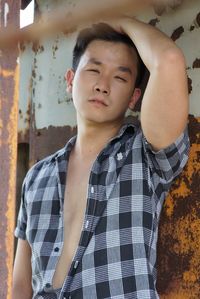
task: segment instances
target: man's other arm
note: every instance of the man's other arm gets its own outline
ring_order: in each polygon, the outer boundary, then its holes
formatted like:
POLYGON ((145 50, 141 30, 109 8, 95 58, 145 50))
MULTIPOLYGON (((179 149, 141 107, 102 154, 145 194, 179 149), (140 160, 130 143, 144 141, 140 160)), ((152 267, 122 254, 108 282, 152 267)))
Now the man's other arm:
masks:
POLYGON ((27 241, 18 238, 18 242, 15 260, 13 274, 13 282, 12 295, 12 299, 31 299, 33 293, 31 283, 32 274, 31 265, 31 249, 27 241))
POLYGON ((150 73, 149 81, 143 98, 141 110, 141 123, 144 134, 147 140, 155 150, 159 150, 168 146, 176 140, 186 127, 188 114, 188 94, 186 68, 185 59, 183 53, 169 37, 154 27, 134 19, 127 18, 120 22, 121 30, 127 34, 128 34, 135 44, 141 57, 150 73))

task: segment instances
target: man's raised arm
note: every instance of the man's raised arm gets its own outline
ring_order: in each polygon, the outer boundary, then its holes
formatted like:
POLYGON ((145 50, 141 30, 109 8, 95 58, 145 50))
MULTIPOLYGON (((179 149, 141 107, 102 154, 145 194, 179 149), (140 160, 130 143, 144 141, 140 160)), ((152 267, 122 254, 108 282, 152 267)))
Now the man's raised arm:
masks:
POLYGON ((150 77, 143 99, 141 110, 141 123, 144 134, 147 140, 156 151, 166 147, 175 141, 183 131, 187 124, 188 110, 188 94, 186 68, 184 56, 181 51, 172 40, 163 33, 154 27, 134 19, 127 18, 120 21, 120 29, 130 37, 136 46, 143 61, 150 73, 150 77))

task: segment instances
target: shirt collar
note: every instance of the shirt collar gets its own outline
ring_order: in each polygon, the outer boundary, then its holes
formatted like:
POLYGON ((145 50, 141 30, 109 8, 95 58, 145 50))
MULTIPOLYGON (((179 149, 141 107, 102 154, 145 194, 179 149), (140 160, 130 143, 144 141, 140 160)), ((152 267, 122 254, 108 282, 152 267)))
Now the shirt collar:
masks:
MULTIPOLYGON (((60 158, 61 159, 67 159, 76 141, 77 135, 75 135, 66 143, 65 147, 60 150, 53 155, 51 159, 52 162, 52 160, 56 161, 55 160, 60 158)), ((122 138, 123 135, 127 132, 131 134, 135 134, 134 133, 137 126, 137 123, 127 122, 129 123, 124 123, 120 129, 117 135, 112 138, 111 139, 108 144, 110 144, 118 139, 122 138)))

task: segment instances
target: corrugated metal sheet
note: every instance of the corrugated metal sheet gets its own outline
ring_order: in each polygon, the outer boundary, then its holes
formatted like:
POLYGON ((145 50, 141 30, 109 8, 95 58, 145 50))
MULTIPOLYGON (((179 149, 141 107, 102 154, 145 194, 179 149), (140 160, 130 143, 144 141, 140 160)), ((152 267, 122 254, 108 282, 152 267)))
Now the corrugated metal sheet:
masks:
POLYGON ((30 3, 32 0, 21 0, 21 9, 25 9, 30 3))

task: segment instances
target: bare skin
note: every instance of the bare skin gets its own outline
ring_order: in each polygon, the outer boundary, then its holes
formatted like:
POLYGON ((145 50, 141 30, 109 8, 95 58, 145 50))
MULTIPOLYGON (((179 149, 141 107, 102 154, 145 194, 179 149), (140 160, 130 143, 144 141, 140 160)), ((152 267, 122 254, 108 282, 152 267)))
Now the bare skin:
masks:
MULTIPOLYGON (((72 93, 74 103, 77 113, 78 134, 76 143, 70 159, 65 197, 64 216, 64 230, 65 234, 63 250, 55 272, 53 284, 55 288, 60 287, 67 273, 79 242, 86 205, 86 197, 89 175, 92 164, 98 154, 110 139, 115 136, 122 124, 125 111, 129 107, 133 109, 140 95, 140 91, 133 88, 136 76, 136 69, 133 54, 125 45, 101 41, 95 41, 90 44, 82 57, 76 72, 69 70, 66 75, 67 90, 72 93), (131 71, 122 71, 122 67, 129 68, 131 71)), ((127 33, 134 42, 145 64, 150 72, 150 79, 144 95, 141 111, 141 123, 144 135, 155 150, 159 150, 171 144, 183 131, 187 123, 188 107, 187 79, 185 69, 185 63, 183 54, 167 36, 156 29, 148 25, 133 19, 121 19, 113 27, 120 31, 127 33)), ((27 262, 30 256, 30 249, 25 246, 21 255, 17 254, 14 275, 14 286, 17 291, 23 283, 23 276, 31 277, 31 269, 28 262, 27 268, 18 279, 20 261, 22 261, 22 256, 26 256, 27 262)), ((31 295, 17 297, 17 294, 12 299, 28 299, 31 295)))
POLYGON ((68 173, 66 183, 66 188, 64 202, 64 243, 62 252, 57 265, 55 273, 53 279, 53 287, 56 289, 61 287, 63 283, 65 277, 68 272, 80 238, 85 211, 86 207, 87 191, 87 186, 89 178, 89 175, 92 164, 92 159, 85 161, 76 156, 72 152, 70 159, 68 169, 68 173))
POLYGON ((14 266, 13 277, 13 281, 12 298, 15 299, 31 299, 33 291, 32 292, 31 281, 32 272, 31 269, 31 249, 28 242, 26 240, 18 239, 18 243, 17 248, 15 261, 14 266))

